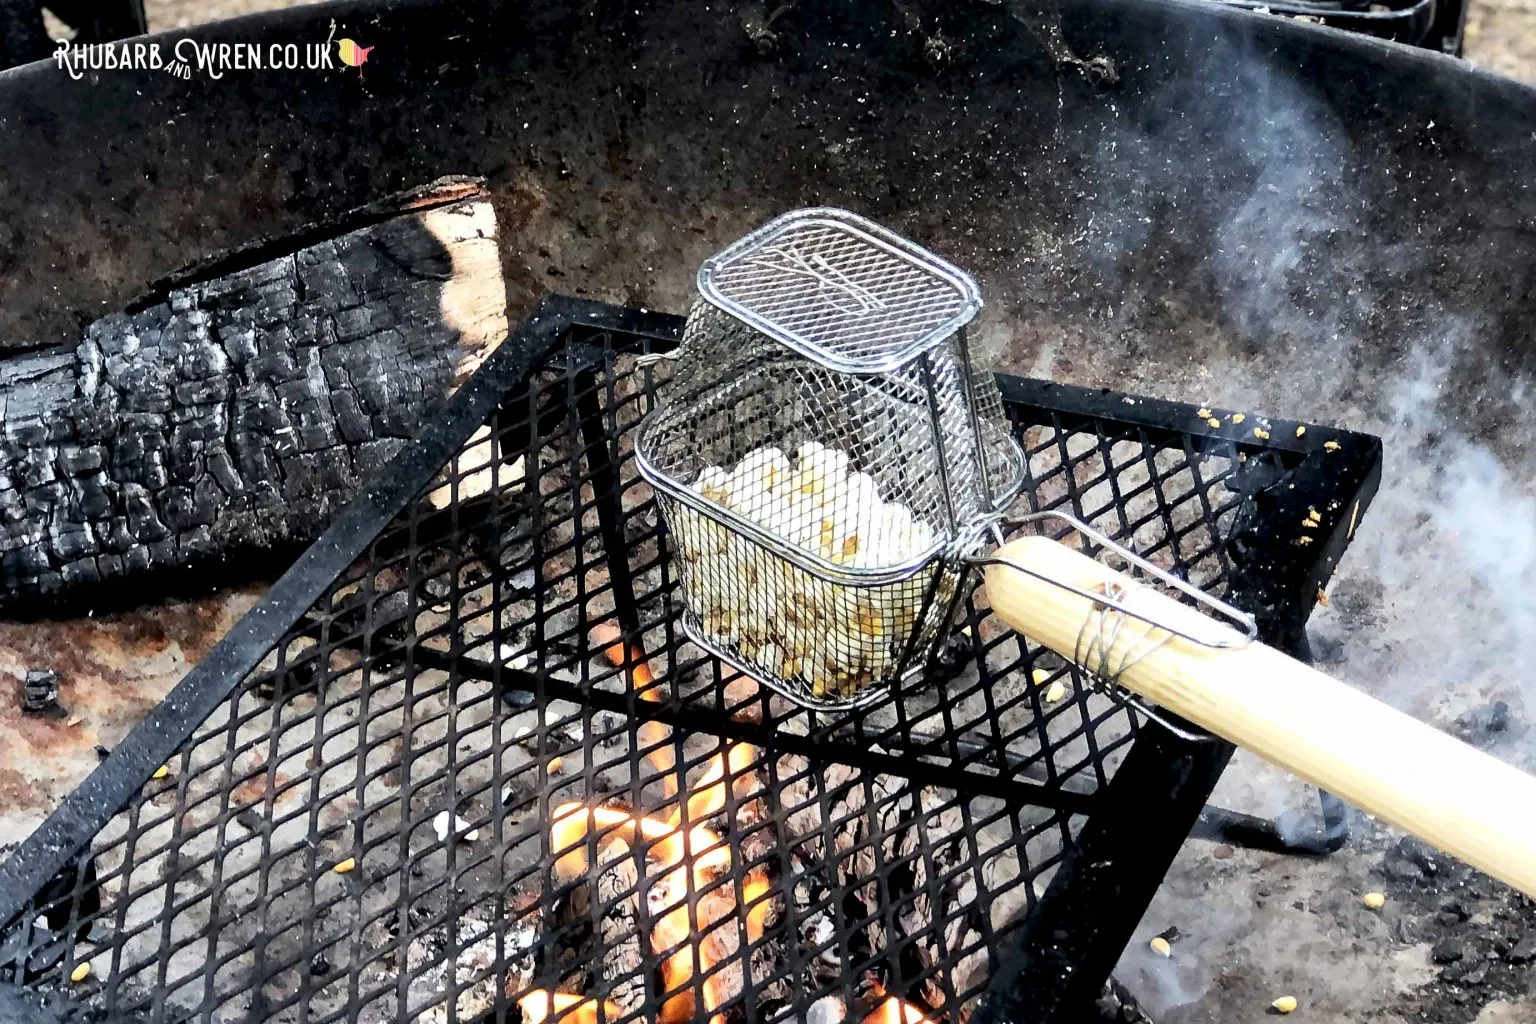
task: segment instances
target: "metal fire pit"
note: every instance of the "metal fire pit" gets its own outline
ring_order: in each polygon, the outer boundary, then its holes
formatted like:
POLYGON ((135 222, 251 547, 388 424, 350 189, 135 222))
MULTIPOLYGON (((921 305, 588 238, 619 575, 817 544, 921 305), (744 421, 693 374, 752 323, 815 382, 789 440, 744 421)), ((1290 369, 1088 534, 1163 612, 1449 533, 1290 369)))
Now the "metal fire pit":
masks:
MULTIPOLYGON (((625 900, 558 879, 547 830, 556 807, 571 800, 657 809, 664 799, 655 756, 670 752, 690 785, 725 743, 750 743, 757 796, 729 796, 731 865, 716 885, 738 898, 763 879, 772 910, 757 940, 720 969, 738 976, 720 1010, 728 1020, 800 1020, 825 995, 855 1003, 877 985, 937 1020, 1082 1020, 1232 752, 1220 741, 1186 739, 1073 679, 1068 667, 990 620, 979 593, 965 603, 963 628, 901 698, 841 716, 807 715, 697 652, 675 626, 679 601, 652 495, 636 473, 629 439, 665 366, 634 357, 673 345, 680 319, 552 298, 515 332, 387 478, 356 501, 250 613, 0 870, 0 982, 20 982, 83 1009, 150 1021, 519 1019, 518 997, 528 985, 631 1000, 630 1019, 654 1020, 663 1001, 657 955, 643 949, 630 976, 615 976, 607 935, 625 900), (638 699, 630 683, 642 649, 663 700, 638 699), (592 636, 619 630, 632 651, 618 668, 592 636), (1047 700, 1053 680, 1072 682, 1065 699, 1047 700)), ((1183 405, 1004 377, 1006 413, 1028 457, 1028 510, 1062 508, 1259 616, 1268 641, 1291 645, 1375 489, 1381 445, 1367 436, 1271 420, 1261 441, 1253 424, 1183 405), (1321 530, 1300 529, 1309 507, 1322 514, 1321 530)))

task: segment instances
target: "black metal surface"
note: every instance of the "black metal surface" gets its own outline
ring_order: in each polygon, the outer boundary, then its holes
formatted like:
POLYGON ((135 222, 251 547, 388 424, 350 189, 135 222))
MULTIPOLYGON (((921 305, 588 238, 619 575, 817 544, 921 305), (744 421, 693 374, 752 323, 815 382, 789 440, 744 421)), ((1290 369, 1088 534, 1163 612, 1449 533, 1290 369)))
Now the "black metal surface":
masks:
POLYGON ((1188 744, 1154 722, 1144 723, 1136 743, 1107 788, 1034 914, 1025 925, 973 1020, 976 1024, 1067 1024, 1084 1020, 1127 941, 1235 749, 1227 743, 1188 744))
POLYGON ((1445 37, 1434 30, 1447 23, 1447 12, 1442 8, 1465 8, 1458 0, 1395 0, 1385 3, 1359 2, 1355 0, 1293 0, 1267 4, 1254 0, 1218 0, 1224 3, 1285 17, 1312 19, 1324 25, 1437 51, 1459 54, 1460 44, 1459 23, 1451 44, 1453 48, 1447 50, 1445 37))
MULTIPOLYGON (((1084 688, 1048 704, 1046 686, 1070 670, 990 619, 977 593, 966 604, 959 645, 898 700, 844 716, 806 716, 697 653, 675 629, 677 595, 649 491, 636 475, 628 442, 654 381, 633 356, 672 343, 680 320, 551 299, 495 354, 389 476, 351 506, 266 598, 0 869, 0 979, 65 988, 88 1009, 217 1020, 517 1019, 516 997, 529 986, 604 994, 634 1020, 705 1018, 705 1006, 748 1020, 802 1018, 820 996, 867 1002, 871 981, 941 1021, 959 1021, 992 988, 1010 1020, 1065 1020, 1096 993, 1217 779, 1229 747, 1181 741, 1084 688), (636 874, 614 892, 615 868, 584 886, 559 873, 547 829, 565 802, 617 805, 665 817, 663 751, 679 764, 686 792, 725 750, 736 749, 724 811, 731 858, 669 911, 658 837, 645 855, 612 854, 636 874), (679 977, 659 937, 684 912, 689 931, 751 942, 750 969, 731 951, 715 975, 679 977), (459 815, 475 841, 446 841, 434 831, 438 814, 459 815), (593 630, 620 631, 630 652, 616 668, 593 630), (762 928, 740 907, 762 886, 762 928), (492 489, 478 487, 490 451, 499 452, 492 489), (64 980, 83 961, 93 970, 75 986, 64 980), (672 1001, 692 990, 696 1013, 672 1001)), ((1303 440, 1210 429, 1191 407, 1007 379, 1007 411, 1029 457, 1028 505, 1070 511, 1201 586, 1271 599, 1271 630, 1305 611, 1282 606, 1296 591, 1237 585, 1276 568, 1239 537, 1273 491, 1305 487, 1314 502, 1367 500, 1357 475, 1308 471, 1329 440, 1368 463, 1374 440, 1311 426, 1303 440)), ((1267 532, 1301 561, 1325 562, 1327 552, 1293 544, 1300 530, 1271 519, 1267 532)))
POLYGON ((159 43, 319 44, 336 28, 377 49, 365 70, 235 73, 188 83, 161 72, 98 73, 76 82, 49 63, 0 76, 0 106, 14 114, 0 147, 9 188, 0 197, 8 254, 0 284, 0 344, 16 349, 68 337, 84 322, 135 297, 149 283, 218 249, 283 233, 444 173, 487 174, 498 202, 514 316, 551 283, 661 308, 681 307, 699 261, 769 213, 824 201, 858 210, 968 267, 989 299, 981 328, 1005 315, 1088 331, 1108 307, 1123 312, 1084 368, 1123 384, 1122 356, 1178 366, 1214 332, 1256 345, 1240 361, 1263 366, 1264 342, 1280 330, 1319 353, 1333 347, 1327 331, 1306 335, 1248 299, 1265 266, 1302 320, 1335 323, 1359 336, 1368 374, 1444 323, 1439 311, 1479 318, 1479 346, 1515 352, 1531 321, 1536 241, 1518 228, 1536 215, 1524 178, 1536 155, 1532 90, 1427 52, 1279 18, 1173 0, 974 3, 809 0, 783 12, 763 38, 747 31, 757 3, 538 3, 394 2, 300 8, 158 36, 159 43), (1233 223, 1249 225, 1252 267, 1217 258, 1233 223), (1268 258, 1311 238, 1312 218, 1329 226, 1293 263, 1268 258), (1314 282, 1347 279, 1368 286, 1356 302, 1314 282), (1292 179, 1307 186, 1267 199, 1292 179))
POLYGON ((0 69, 48 58, 57 46, 47 33, 42 13, 45 7, 58 17, 72 32, 70 41, 83 46, 143 34, 147 29, 142 0, 49 0, 45 3, 34 0, 0 0, 0 69))

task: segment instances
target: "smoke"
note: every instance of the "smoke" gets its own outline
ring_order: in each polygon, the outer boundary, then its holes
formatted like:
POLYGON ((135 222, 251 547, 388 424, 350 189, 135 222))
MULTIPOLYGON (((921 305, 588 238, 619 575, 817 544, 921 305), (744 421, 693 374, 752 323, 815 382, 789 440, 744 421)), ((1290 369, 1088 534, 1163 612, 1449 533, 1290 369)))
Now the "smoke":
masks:
MULTIPOLYGON (((1530 587, 1536 576, 1536 462, 1524 446, 1485 440, 1482 413, 1494 404, 1489 386, 1518 394, 1528 385, 1480 364, 1486 359, 1471 325, 1453 322, 1436 341, 1422 343, 1384 385, 1382 409, 1352 417, 1384 438, 1383 484, 1333 587, 1346 599, 1315 614, 1313 628, 1327 642, 1340 642, 1340 676, 1393 704, 1448 728, 1469 708, 1495 700, 1506 700, 1519 717, 1536 703, 1536 680, 1525 666, 1523 653, 1536 638, 1536 599, 1530 587), (1484 382, 1470 391, 1457 380, 1479 378, 1484 382)), ((1483 738, 1511 761, 1531 756, 1516 744, 1520 731, 1483 738)))
MULTIPOLYGON (((1525 723, 1536 708, 1536 678, 1524 655, 1536 639, 1536 452, 1489 429, 1485 418, 1496 397, 1519 405, 1530 383, 1490 372, 1475 319, 1440 313, 1439 327, 1352 400, 1347 377, 1290 399, 1333 411, 1315 418, 1381 435, 1385 447, 1381 486, 1329 588, 1330 603, 1314 611, 1309 628, 1323 671, 1528 770, 1536 770, 1536 746, 1525 723), (1498 700, 1509 704, 1511 725, 1504 731, 1488 734, 1460 724, 1464 714, 1498 700)), ((1115 972, 1156 1018, 1175 1007, 1221 999, 1218 978, 1264 964, 1278 919, 1256 917, 1249 893, 1260 877, 1238 876, 1213 887, 1210 843, 1191 843, 1115 972), (1188 932, 1172 964, 1146 951, 1146 939, 1173 922, 1188 932)), ((1280 769, 1239 751, 1211 802, 1272 819, 1293 840, 1317 827, 1320 815, 1316 792, 1280 769)), ((1234 392, 1256 396, 1254 409, 1291 414, 1284 388, 1236 360, 1218 367, 1212 379, 1230 382, 1234 392)), ((1326 888, 1338 885, 1337 868, 1283 860, 1285 872, 1310 871, 1326 888)))
MULTIPOLYGON (((1455 205, 1451 174, 1401 156, 1403 143, 1431 131, 1433 123, 1342 120, 1300 64, 1261 52, 1236 28, 1212 18, 1209 37, 1169 47, 1169 61, 1188 64, 1177 79, 1160 78, 1155 97, 1130 93, 1145 81, 1127 66, 1119 92, 1063 88, 1058 135, 1080 199, 1066 224, 1031 247, 1018 265, 1020 314, 997 325, 992 348, 1028 355, 1013 365, 1036 375, 1365 431, 1384 440, 1382 483, 1308 628, 1323 671, 1514 763, 1536 767, 1536 746, 1524 722, 1536 709, 1536 679, 1525 654, 1536 637, 1536 454, 1531 380, 1501 364, 1495 308, 1510 302, 1476 280, 1476 266, 1445 266, 1452 252, 1480 259, 1455 205), (1462 719, 1496 700, 1509 704, 1511 725, 1502 732, 1480 731, 1462 719)), ((1208 843, 1190 843, 1116 972, 1157 1017, 1172 1006, 1223 1003, 1227 974, 1272 975, 1278 916, 1255 911, 1258 859, 1242 853, 1217 861, 1208 843), (1173 963, 1147 952, 1146 939, 1172 923, 1185 931, 1173 963)), ((1241 752, 1212 799, 1217 804, 1275 820, 1294 839, 1321 823, 1317 793, 1291 776, 1241 752)), ((1340 886, 1345 865, 1285 861, 1281 873, 1309 874, 1304 885, 1340 886)), ((1361 956, 1360 973, 1391 972, 1390 965, 1361 956)))
POLYGON ((1355 305, 1332 295, 1321 318, 1312 299, 1316 286, 1312 257, 1341 226, 1334 198, 1343 186, 1339 174, 1345 163, 1339 127, 1331 114, 1304 95, 1292 79, 1275 76, 1258 63, 1241 61, 1238 88, 1245 99, 1246 118, 1234 126, 1245 143, 1243 156, 1258 169, 1251 193, 1219 231, 1210 263, 1233 327, 1245 338, 1272 338, 1276 336, 1333 337, 1355 305))
POLYGON ((1448 462, 1440 507, 1443 528, 1450 537, 1466 568, 1497 606, 1504 621, 1505 641, 1497 643, 1502 658, 1507 654, 1514 662, 1515 648, 1526 649, 1526 642, 1536 637, 1536 594, 1531 587, 1536 575, 1536 488, 1531 481, 1518 482, 1490 450, 1461 439, 1457 456, 1448 462))
MULTIPOLYGON (((1236 151, 1212 162, 1212 174, 1246 165, 1253 183, 1212 237, 1203 266, 1220 297, 1220 322, 1202 367, 1158 367, 1147 386, 1166 393, 1169 384, 1215 406, 1334 424, 1382 436, 1385 454, 1381 486, 1329 588, 1331 602, 1314 613, 1310 631, 1324 671, 1439 727, 1460 733, 1510 762, 1536 768, 1536 753, 1523 722, 1536 708, 1536 676, 1525 659, 1536 638, 1536 454, 1529 444, 1531 381, 1500 366, 1477 308, 1443 308, 1421 286, 1435 271, 1405 246, 1374 245, 1360 234, 1375 193, 1335 116, 1288 71, 1272 70, 1242 43, 1228 40, 1189 76, 1194 83, 1229 82, 1245 103, 1203 102, 1200 91, 1172 87, 1166 103, 1202 112, 1199 130, 1236 151), (1514 724, 1502 732, 1480 734, 1460 722, 1468 710, 1506 701, 1514 724)), ((1190 901, 1226 900, 1218 906, 1175 909, 1200 923, 1174 965, 1146 951, 1145 939, 1167 924, 1150 916, 1116 972, 1153 1014, 1202 999, 1221 972, 1234 968, 1231 949, 1253 926, 1253 909, 1209 891, 1183 893, 1190 901)), ((1119 245, 1142 246, 1162 192, 1175 207, 1201 179, 1183 168, 1161 181, 1144 167, 1112 179, 1131 187, 1088 198, 1079 219, 1086 265, 1102 269, 1119 245)), ((1319 822, 1316 793, 1285 773, 1240 752, 1212 802, 1273 819, 1295 839, 1319 822)), ((1178 149, 1178 138, 1143 137, 1118 125, 1100 151, 1157 165, 1161 148, 1178 149)), ((1147 301, 1133 286, 1113 327, 1135 335, 1147 301)), ((1133 358, 1120 387, 1140 384, 1133 358)), ((1210 854, 1204 845, 1185 856, 1210 854)))

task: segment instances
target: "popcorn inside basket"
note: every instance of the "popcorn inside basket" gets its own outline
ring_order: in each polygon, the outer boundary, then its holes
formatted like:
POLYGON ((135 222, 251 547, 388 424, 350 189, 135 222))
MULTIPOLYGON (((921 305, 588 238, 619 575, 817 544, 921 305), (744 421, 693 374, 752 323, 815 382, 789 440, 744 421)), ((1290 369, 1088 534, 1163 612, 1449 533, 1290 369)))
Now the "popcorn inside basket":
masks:
POLYGON ((1004 421, 994 382, 971 367, 963 327, 981 306, 973 281, 957 269, 873 224, 841 211, 809 210, 784 216, 706 262, 670 380, 636 438, 638 468, 654 486, 672 541, 685 609, 682 624, 698 644, 808 707, 829 708, 864 702, 926 660, 950 617, 969 555, 1022 482, 1023 459, 1004 421))
MULTIPOLYGON (((847 697, 896 673, 927 605, 947 609, 955 584, 940 585, 930 564, 890 582, 868 585, 825 580, 741 532, 733 530, 683 502, 671 502, 668 518, 681 567, 683 596, 707 640, 736 649, 743 660, 773 670, 785 684, 800 683, 816 698, 847 697)), ((874 476, 851 468, 849 454, 811 441, 800 445, 793 458, 774 446, 755 449, 733 467, 707 466, 690 488, 700 498, 736 514, 770 534, 832 564, 864 570, 908 566, 932 553, 935 531, 900 501, 884 501, 874 476)))

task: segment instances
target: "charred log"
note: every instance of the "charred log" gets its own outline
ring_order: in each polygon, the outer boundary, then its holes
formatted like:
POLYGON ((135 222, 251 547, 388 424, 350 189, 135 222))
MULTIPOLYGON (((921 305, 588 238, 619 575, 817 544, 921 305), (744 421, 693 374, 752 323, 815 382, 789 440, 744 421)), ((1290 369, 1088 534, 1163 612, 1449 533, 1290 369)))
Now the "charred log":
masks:
POLYGON ((76 348, 26 354, 0 364, 0 607, 75 599, 94 583, 160 571, 182 572, 213 561, 307 544, 366 480, 392 459, 445 398, 505 335, 506 319, 494 213, 477 184, 447 181, 395 202, 393 211, 370 210, 374 222, 281 254, 264 245, 258 261, 233 270, 228 257, 215 275, 176 283, 137 310, 111 315, 90 325, 76 348))

